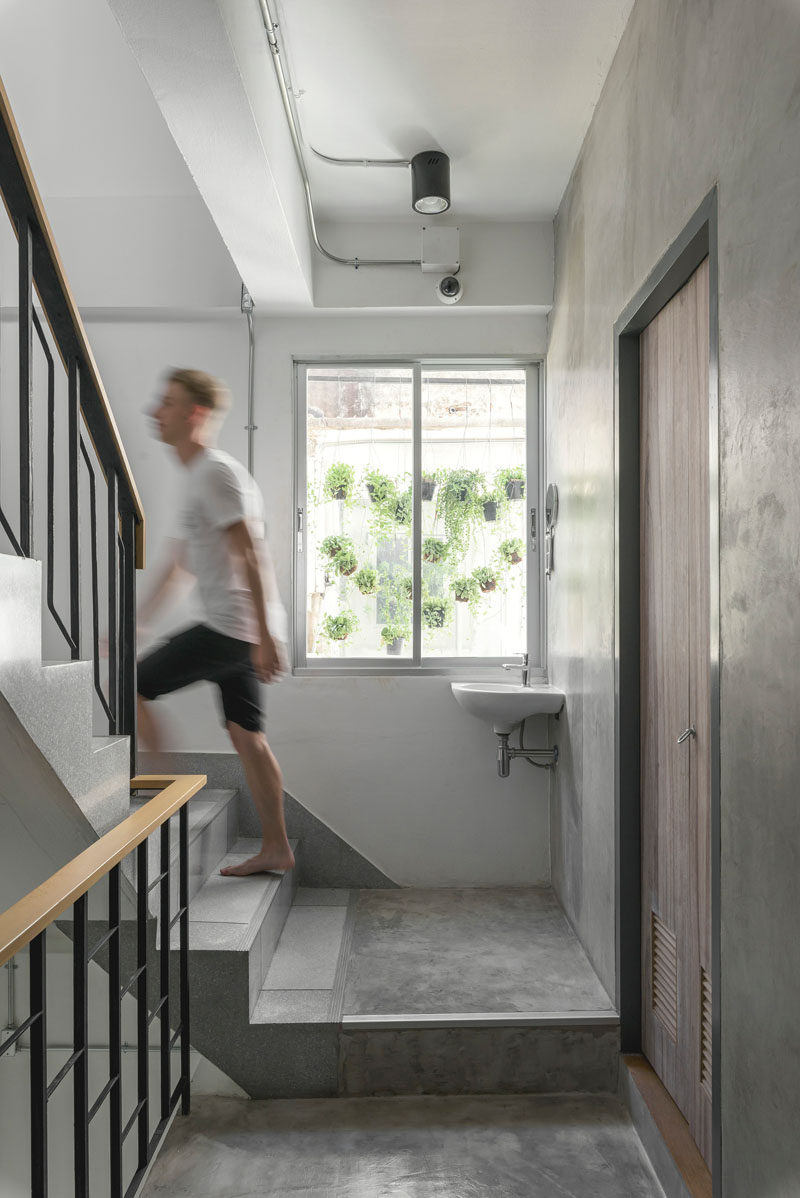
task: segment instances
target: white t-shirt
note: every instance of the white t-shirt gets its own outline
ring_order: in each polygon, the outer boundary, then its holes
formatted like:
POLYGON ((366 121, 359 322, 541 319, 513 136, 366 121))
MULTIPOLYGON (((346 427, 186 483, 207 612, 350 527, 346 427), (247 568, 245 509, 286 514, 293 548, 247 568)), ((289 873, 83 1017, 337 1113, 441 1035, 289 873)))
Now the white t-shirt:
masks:
MULTIPOLYGON (((194 457, 185 469, 184 486, 176 538, 185 544, 185 567, 195 576, 205 624, 222 634, 252 643, 260 641, 258 625, 243 566, 231 552, 226 530, 242 520, 246 520, 258 554, 263 553, 265 534, 263 501, 260 491, 245 467, 230 455, 218 449, 206 449, 194 457)), ((273 637, 286 644, 288 630, 286 612, 277 595, 267 595, 267 625, 273 637)))

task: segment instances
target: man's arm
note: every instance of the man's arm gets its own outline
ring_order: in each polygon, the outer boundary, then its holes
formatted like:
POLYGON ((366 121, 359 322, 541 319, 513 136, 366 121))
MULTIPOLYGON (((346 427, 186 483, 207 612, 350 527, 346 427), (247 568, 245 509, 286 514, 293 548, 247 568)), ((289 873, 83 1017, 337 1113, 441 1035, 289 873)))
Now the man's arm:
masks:
POLYGON ((270 558, 265 544, 262 561, 245 520, 241 520, 227 527, 226 533, 232 551, 242 562, 246 583, 250 591, 258 623, 260 642, 253 647, 253 662, 259 678, 265 682, 287 671, 287 662, 284 648, 280 642, 274 639, 268 626, 267 607, 267 597, 273 598, 278 594, 270 558))

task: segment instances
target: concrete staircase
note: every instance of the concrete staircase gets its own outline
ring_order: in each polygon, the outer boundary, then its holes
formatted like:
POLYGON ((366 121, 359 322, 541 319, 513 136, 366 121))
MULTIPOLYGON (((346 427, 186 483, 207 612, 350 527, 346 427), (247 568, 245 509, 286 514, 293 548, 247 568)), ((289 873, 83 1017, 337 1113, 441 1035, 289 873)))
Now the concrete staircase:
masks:
POLYGON ((42 565, 36 561, 0 553, 0 692, 80 809, 96 836, 104 833, 128 814, 130 769, 128 737, 93 736, 93 669, 91 661, 42 661, 42 565))
MULTIPOLYGON (((259 842, 238 836, 229 817, 225 852, 220 850, 221 813, 203 829, 220 855, 195 894, 190 909, 190 974, 193 1046, 254 1098, 435 1094, 616 1092, 619 1046, 618 1019, 550 891, 468 892, 379 890, 315 887, 303 862, 304 842, 292 840, 297 866, 287 873, 238 878, 221 877, 219 868, 254 854, 259 842), (510 957, 526 939, 520 920, 530 920, 529 961, 523 965, 523 989, 510 1011, 496 986, 494 998, 481 997, 481 1009, 448 1006, 448 953, 424 942, 426 926, 447 924, 447 904, 474 907, 470 917, 493 924, 499 907, 517 905, 519 918, 507 928, 482 929, 495 939, 496 959, 502 959, 505 935, 510 957), (430 995, 421 994, 413 1004, 398 990, 393 1008, 392 968, 403 968, 404 954, 416 955, 418 973, 429 973, 430 995), (298 887, 294 877, 303 870, 306 886, 298 887), (407 922, 409 902, 416 922, 407 922)), ((173 971, 177 970, 177 938, 173 939, 173 971)), ((464 962, 469 957, 469 932, 463 944, 464 962)), ((199 849, 197 859, 213 857, 209 849, 199 849)))

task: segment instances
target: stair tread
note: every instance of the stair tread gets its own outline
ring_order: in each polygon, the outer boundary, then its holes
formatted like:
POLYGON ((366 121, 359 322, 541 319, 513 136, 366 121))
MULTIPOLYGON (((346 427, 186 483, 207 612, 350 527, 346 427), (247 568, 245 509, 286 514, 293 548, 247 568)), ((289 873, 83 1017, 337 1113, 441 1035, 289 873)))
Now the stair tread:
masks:
POLYGON ((92 736, 91 740, 92 746, 92 751, 96 753, 114 746, 121 743, 127 743, 129 739, 127 735, 106 735, 104 736, 92 736))
MULTIPOLYGON (((258 932, 266 914, 277 895, 286 871, 251 875, 243 878, 224 877, 219 872, 221 867, 238 863, 257 852, 261 842, 256 839, 239 839, 219 861, 190 904, 190 948, 240 951, 249 949, 258 932)), ((290 840, 293 851, 297 853, 297 840, 290 840)))
MULTIPOLYGON (((235 798, 237 794, 237 790, 208 790, 204 789, 189 799, 187 804, 188 812, 188 838, 190 844, 216 817, 220 815, 235 798)), ((170 826, 171 861, 177 857, 179 849, 179 820, 173 816, 170 826)), ((130 814, 136 812, 158 792, 151 792, 143 795, 138 791, 138 797, 131 799, 130 814)), ((157 842, 152 839, 151 843, 158 849, 157 842)))

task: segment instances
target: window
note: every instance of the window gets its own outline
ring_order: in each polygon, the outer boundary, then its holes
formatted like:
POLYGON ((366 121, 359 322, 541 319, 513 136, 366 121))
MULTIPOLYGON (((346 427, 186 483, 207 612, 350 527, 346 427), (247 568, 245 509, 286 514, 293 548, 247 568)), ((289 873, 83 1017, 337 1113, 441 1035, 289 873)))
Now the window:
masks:
POLYGON ((297 513, 295 592, 296 667, 407 669, 434 668, 467 660, 493 662, 528 649, 532 662, 539 662, 540 577, 536 522, 538 504, 539 372, 537 364, 417 362, 298 364, 297 513))

